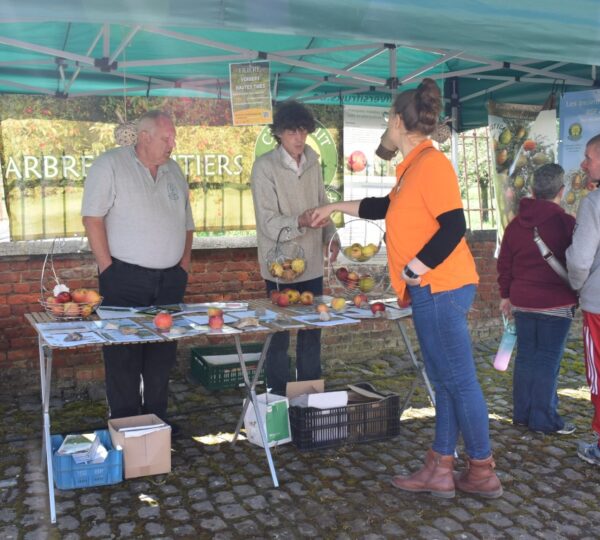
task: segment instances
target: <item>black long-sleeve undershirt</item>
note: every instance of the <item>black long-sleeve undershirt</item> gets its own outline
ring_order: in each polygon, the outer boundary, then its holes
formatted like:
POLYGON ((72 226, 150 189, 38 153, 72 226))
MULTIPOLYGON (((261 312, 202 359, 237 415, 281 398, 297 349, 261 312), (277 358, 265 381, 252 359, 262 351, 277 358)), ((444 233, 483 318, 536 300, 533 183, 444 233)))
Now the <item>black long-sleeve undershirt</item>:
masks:
MULTIPOLYGON (((443 262, 456 247, 466 232, 466 222, 462 208, 458 208, 444 213, 436 217, 440 228, 436 232, 417 254, 418 259, 430 268, 434 268, 443 262)), ((372 220, 385 218, 390 202, 389 196, 383 197, 371 197, 363 199, 359 206, 359 217, 372 220)))

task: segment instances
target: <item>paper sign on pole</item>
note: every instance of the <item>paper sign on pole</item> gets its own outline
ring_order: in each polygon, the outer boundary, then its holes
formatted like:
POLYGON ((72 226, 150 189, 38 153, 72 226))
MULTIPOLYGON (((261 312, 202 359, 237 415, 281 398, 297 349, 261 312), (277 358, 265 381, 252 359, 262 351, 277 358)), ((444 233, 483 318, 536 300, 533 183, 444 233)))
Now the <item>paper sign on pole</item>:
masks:
POLYGON ((272 107, 270 87, 270 64, 266 61, 259 62, 230 64, 230 94, 233 125, 241 125, 268 124, 272 123, 272 107))

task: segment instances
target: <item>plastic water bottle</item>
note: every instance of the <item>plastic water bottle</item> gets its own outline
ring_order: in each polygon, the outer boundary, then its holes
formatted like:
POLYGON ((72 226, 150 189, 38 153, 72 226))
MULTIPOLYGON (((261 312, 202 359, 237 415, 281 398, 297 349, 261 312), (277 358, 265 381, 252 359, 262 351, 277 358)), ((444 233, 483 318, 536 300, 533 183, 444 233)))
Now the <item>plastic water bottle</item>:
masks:
POLYGON ((504 331, 500 344, 493 363, 494 368, 500 371, 505 371, 508 367, 515 344, 517 339, 515 326, 513 322, 509 322, 507 318, 503 315, 504 331))

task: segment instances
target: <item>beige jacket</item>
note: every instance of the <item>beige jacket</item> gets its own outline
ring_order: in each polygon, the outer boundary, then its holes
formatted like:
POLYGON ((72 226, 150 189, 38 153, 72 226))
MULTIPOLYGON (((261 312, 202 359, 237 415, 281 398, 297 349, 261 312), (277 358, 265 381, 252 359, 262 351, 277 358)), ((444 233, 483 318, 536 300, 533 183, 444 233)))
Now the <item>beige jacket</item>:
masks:
POLYGON ((278 234, 282 229, 289 227, 289 232, 282 233, 280 241, 292 241, 300 245, 304 251, 306 262, 306 270, 297 280, 304 281, 323 276, 324 258, 323 246, 328 244, 336 229, 332 223, 324 229, 298 228, 298 218, 306 209, 320 206, 327 203, 321 168, 317 153, 307 145, 304 151, 306 163, 300 176, 284 162, 284 147, 279 147, 255 159, 251 175, 251 184, 256 220, 258 251, 261 275, 264 279, 275 281, 267 269, 267 253, 275 246, 278 234))

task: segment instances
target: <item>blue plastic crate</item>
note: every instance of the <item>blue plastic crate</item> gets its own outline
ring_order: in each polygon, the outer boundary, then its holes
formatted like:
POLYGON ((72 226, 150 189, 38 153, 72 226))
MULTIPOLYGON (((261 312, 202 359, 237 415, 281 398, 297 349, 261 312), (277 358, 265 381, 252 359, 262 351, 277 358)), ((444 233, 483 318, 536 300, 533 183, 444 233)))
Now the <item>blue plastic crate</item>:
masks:
POLYGON ((102 464, 77 464, 70 455, 63 456, 55 454, 65 438, 61 435, 52 435, 51 441, 53 456, 53 472, 56 488, 63 490, 120 483, 123 479, 123 449, 114 449, 108 430, 99 430, 94 432, 100 437, 100 441, 108 451, 108 456, 102 464))

